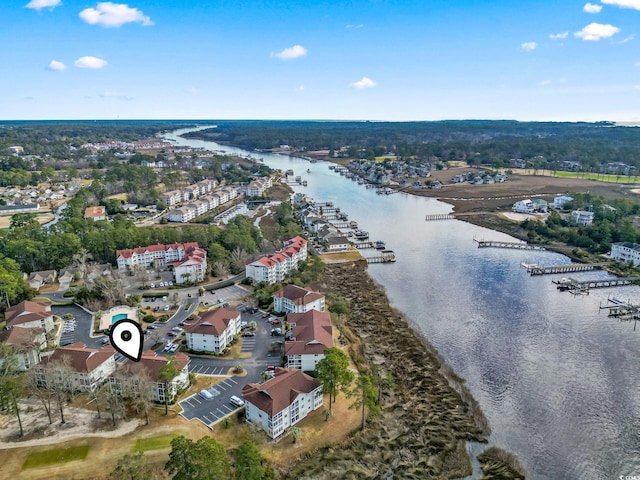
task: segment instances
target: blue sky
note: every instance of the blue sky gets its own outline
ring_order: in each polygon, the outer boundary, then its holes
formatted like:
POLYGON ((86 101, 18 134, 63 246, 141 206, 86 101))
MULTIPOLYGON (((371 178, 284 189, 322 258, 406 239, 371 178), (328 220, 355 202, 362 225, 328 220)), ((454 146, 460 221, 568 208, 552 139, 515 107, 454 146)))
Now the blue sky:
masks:
POLYGON ((324 119, 415 120, 462 119, 579 120, 640 121, 640 4, 640 0, 549 1, 363 0, 320 1, 250 0, 128 0, 124 3, 83 0, 1 0, 0 5, 0 63, 0 119, 324 119))

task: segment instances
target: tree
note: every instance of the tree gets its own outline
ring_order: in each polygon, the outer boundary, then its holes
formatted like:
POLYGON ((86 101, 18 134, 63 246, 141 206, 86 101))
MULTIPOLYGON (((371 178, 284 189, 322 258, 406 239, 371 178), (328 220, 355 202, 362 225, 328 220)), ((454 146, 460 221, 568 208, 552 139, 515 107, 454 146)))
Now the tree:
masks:
POLYGON ((297 443, 297 441, 301 433, 301 429, 298 427, 292 426, 289 430, 289 432, 292 438, 292 442, 293 444, 297 443))
POLYGON ((235 452, 235 476, 236 480, 261 480, 265 477, 266 470, 263 464, 263 458, 257 446, 251 440, 247 440, 241 444, 235 452))
POLYGON ((13 348, 5 343, 0 343, 0 409, 6 409, 16 415, 19 425, 21 438, 24 434, 18 401, 22 396, 22 384, 18 369, 18 358, 13 350, 13 348))
POLYGON ((158 379, 163 382, 164 398, 165 402, 165 415, 168 415, 168 406, 170 402, 173 398, 174 394, 171 381, 181 372, 177 367, 177 362, 174 358, 170 358, 167 363, 160 368, 158 376, 158 379))
POLYGON ((220 259, 221 260, 216 260, 212 265, 212 272, 215 276, 220 277, 224 277, 228 275, 229 271, 229 264, 226 260, 220 259))
POLYGON ((153 480, 154 476, 150 470, 144 453, 141 451, 136 454, 127 454, 120 458, 110 476, 111 480, 153 480))
POLYGON ((365 425, 365 407, 368 408, 371 413, 380 413, 380 408, 378 402, 378 391, 374 385, 370 376, 366 375, 360 375, 356 380, 356 386, 350 394, 350 396, 356 396, 356 401, 349 408, 361 408, 361 429, 364 429, 365 425))
POLYGON ((164 468, 172 475, 173 480, 226 480, 231 478, 231 465, 224 446, 211 437, 203 437, 196 442, 183 436, 177 436, 171 442, 171 450, 168 461, 164 468))
POLYGON ((29 393, 35 396, 42 404, 48 418, 49 424, 53 424, 52 415, 52 406, 53 394, 51 390, 46 388, 42 388, 39 384, 38 376, 39 374, 36 369, 30 369, 25 376, 25 384, 29 393))
POLYGON ((325 357, 318 362, 315 369, 316 377, 323 385, 324 392, 329 394, 329 410, 331 410, 333 401, 334 401, 339 390, 347 391, 353 380, 354 374, 348 369, 349 365, 349 358, 343 351, 336 347, 332 347, 324 350, 325 357))

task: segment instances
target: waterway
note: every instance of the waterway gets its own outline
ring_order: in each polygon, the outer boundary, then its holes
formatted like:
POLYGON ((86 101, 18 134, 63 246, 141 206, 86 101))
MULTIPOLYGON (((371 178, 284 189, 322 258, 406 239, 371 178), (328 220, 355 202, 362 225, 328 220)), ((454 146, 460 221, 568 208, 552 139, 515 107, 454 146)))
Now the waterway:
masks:
MULTIPOLYGON (((530 276, 519 266, 521 262, 549 265, 570 263, 569 259, 556 253, 476 248, 473 237, 510 241, 509 236, 456 220, 424 222, 424 214, 447 213, 452 207, 434 199, 403 194, 381 195, 329 170, 326 162, 313 163, 288 156, 251 153, 273 168, 290 169, 308 181, 308 187, 292 186, 295 191, 305 192, 319 201, 333 201, 376 240, 382 240, 396 253, 397 263, 371 265, 368 272, 385 290, 390 300, 431 343, 467 384, 488 418, 492 431, 490 443, 517 454, 530 479, 614 479, 629 475, 640 475, 640 367, 640 327, 634 332, 632 323, 615 321, 598 309, 611 296, 640 304, 640 287, 593 290, 587 297, 558 292, 551 281, 559 276, 530 276)), ((181 144, 244 155, 251 152, 207 142, 181 139, 180 131, 165 135, 181 144)), ((570 275, 580 279, 607 276, 602 272, 588 272, 570 275)), ((474 454, 485 446, 469 445, 474 454)))

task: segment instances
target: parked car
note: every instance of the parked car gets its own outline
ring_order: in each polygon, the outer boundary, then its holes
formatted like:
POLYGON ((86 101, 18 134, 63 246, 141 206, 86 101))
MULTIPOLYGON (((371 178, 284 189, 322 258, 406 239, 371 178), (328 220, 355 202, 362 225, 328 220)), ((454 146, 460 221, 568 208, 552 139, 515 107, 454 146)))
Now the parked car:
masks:
POLYGON ((262 316, 262 318, 266 318, 270 317, 271 314, 268 311, 266 314, 265 312, 262 316))
POLYGON ((163 308, 164 311, 168 311, 170 309, 169 305, 165 305, 163 308))
POLYGON ((205 399, 208 400, 213 398, 213 395, 207 390, 201 390, 199 393, 200 396, 205 399))
POLYGON ((174 332, 169 331, 167 334, 169 337, 175 337, 178 335, 174 332))
POLYGON ((230 403, 238 407, 243 407, 244 405, 244 401, 235 395, 230 398, 230 403))
POLYGON ((152 325, 148 325, 147 329, 149 330, 153 330, 157 327, 155 325, 151 324, 152 325))
POLYGON ((243 337, 254 337, 256 334, 253 332, 247 331, 242 334, 243 337))
POLYGON ((268 371, 274 371, 276 367, 273 365, 268 365, 266 369, 268 371))
POLYGON ((155 288, 155 284, 153 283, 151 283, 150 286, 150 288, 155 288))
POLYGON ((110 339, 105 337, 101 341, 102 345, 108 345, 110 343, 110 339))
POLYGON ((280 320, 276 319, 272 319, 274 320, 271 320, 271 325, 276 325, 280 324, 280 320))
POLYGON ((171 347, 170 352, 172 353, 176 352, 179 347, 179 345, 177 344, 173 344, 171 347))
POLYGON ((171 343, 167 343, 163 349, 163 352, 168 352, 172 348, 173 344, 171 343))

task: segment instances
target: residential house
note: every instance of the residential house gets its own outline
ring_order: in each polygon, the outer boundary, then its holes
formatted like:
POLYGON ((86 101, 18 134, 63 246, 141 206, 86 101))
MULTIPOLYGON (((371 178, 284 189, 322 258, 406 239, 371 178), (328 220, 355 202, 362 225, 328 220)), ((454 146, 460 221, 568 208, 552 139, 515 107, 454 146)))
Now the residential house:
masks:
POLYGON ((51 356, 44 358, 38 365, 38 384, 43 387, 47 387, 47 383, 51 379, 45 372, 57 362, 66 367, 59 372, 57 381, 62 383, 66 391, 78 391, 86 393, 95 391, 115 370, 116 364, 114 356, 115 350, 110 345, 99 349, 88 348, 81 342, 56 349, 51 356))
POLYGON ((512 208, 512 211, 518 213, 533 213, 534 211, 534 206, 533 202, 529 199, 524 199, 526 200, 519 201, 514 204, 512 208))
POLYGON ((249 383, 243 387, 242 396, 245 402, 245 414, 247 420, 261 426, 268 436, 275 439, 281 436, 287 428, 298 423, 310 413, 322 407, 323 403, 322 385, 301 371, 296 369, 276 368, 274 377, 261 384, 249 383))
POLYGON ((640 265, 640 244, 627 242, 612 243, 610 256, 614 259, 619 260, 626 262, 630 262, 634 265, 640 265))
POLYGON ((45 349, 47 345, 45 332, 43 328, 24 328, 19 325, 14 328, 0 332, 0 342, 3 342, 12 347, 18 359, 18 370, 24 371, 37 364, 41 361, 41 351, 45 349))
POLYGON ((335 236, 331 235, 326 238, 325 241, 327 245, 327 252, 338 252, 343 251, 350 250, 351 244, 347 237, 343 236, 335 236))
POLYGON ((107 219, 105 207, 103 206, 92 206, 86 208, 84 214, 84 219, 91 219, 95 221, 105 220, 107 219))
POLYGON ((54 283, 57 277, 57 272, 54 270, 48 270, 46 271, 40 271, 32 272, 29 276, 27 280, 31 288, 38 289, 45 284, 49 284, 54 283))
POLYGON ((303 313, 314 309, 323 312, 325 309, 325 297, 321 294, 305 288, 290 284, 273 294, 274 304, 273 310, 277 312, 294 313, 303 313))
POLYGON ((314 370, 318 362, 325 357, 324 352, 326 348, 334 347, 330 314, 326 312, 322 312, 315 310, 311 310, 304 313, 289 313, 286 320, 291 326, 291 334, 287 336, 285 343, 285 367, 294 368, 305 371, 310 371, 314 370))
POLYGON ((51 303, 47 301, 23 301, 16 305, 7 309, 5 312, 6 327, 11 328, 18 326, 25 328, 42 328, 47 333, 51 332, 54 327, 53 313, 51 310, 51 303))
POLYGON ((577 224, 587 226, 592 224, 594 219, 594 214, 593 212, 574 210, 571 214, 572 217, 577 224))
POLYGON ((166 217, 168 221, 173 222, 186 223, 196 217, 196 213, 195 209, 191 206, 187 205, 173 210, 169 213, 168 213, 166 217))
POLYGON ((564 195, 559 195, 554 198, 553 205, 553 207, 557 209, 563 209, 567 203, 573 201, 573 197, 568 196, 564 195))
POLYGON ((164 193, 160 195, 160 198, 165 205, 169 207, 176 205, 182 201, 182 193, 178 190, 169 191, 164 193))
POLYGON ((241 330, 240 321, 241 316, 240 312, 224 308, 220 308, 215 310, 205 312, 198 316, 196 322, 184 326, 188 348, 195 351, 204 351, 218 353, 223 352, 224 350, 231 341, 241 330))
POLYGON ((13 215, 19 213, 35 213, 39 211, 40 207, 40 203, 35 203, 31 204, 9 205, 0 206, 0 215, 13 215))
POLYGON ((247 278, 251 278, 256 282, 260 282, 275 283, 283 280, 286 275, 292 271, 298 268, 298 263, 307 259, 307 241, 301 237, 297 236, 284 242, 284 248, 273 255, 263 257, 253 262, 248 263, 245 268, 247 278))
POLYGON ((533 203, 534 211, 536 212, 543 213, 547 213, 548 211, 548 202, 543 199, 537 198, 532 201, 533 203))
POLYGON ((116 392, 123 393, 135 387, 135 383, 140 382, 140 376, 151 383, 153 401, 160 403, 165 403, 167 392, 170 401, 172 401, 177 391, 186 388, 189 384, 189 376, 188 367, 190 359, 187 355, 181 352, 176 353, 173 357, 168 357, 159 355, 153 350, 144 351, 139 362, 127 362, 123 368, 125 370, 124 375, 111 375, 109 378, 110 388, 112 392, 116 392), (160 377, 161 369, 169 362, 171 358, 175 359, 176 367, 179 372, 172 380, 168 382, 165 389, 165 380, 160 377))

